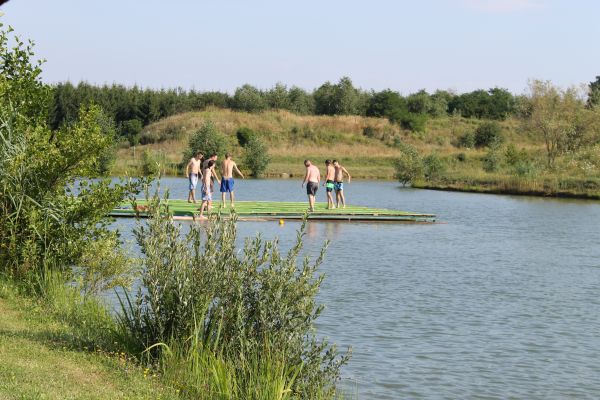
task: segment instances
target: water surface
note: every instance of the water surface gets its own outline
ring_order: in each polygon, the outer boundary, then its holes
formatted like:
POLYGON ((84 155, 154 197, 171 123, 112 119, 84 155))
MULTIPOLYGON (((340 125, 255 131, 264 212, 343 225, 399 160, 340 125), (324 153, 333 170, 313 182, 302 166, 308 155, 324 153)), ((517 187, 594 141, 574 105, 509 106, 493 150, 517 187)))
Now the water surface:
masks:
MULTIPOLYGON (((401 188, 397 183, 360 181, 345 185, 348 203, 437 214, 441 223, 432 225, 384 223, 313 222, 308 224, 306 243, 307 251, 316 255, 326 238, 332 241, 321 271, 327 275, 318 299, 327 307, 318 324, 319 333, 342 347, 353 346, 353 357, 344 370, 343 387, 365 399, 432 398, 542 399, 557 398, 599 398, 600 392, 600 203, 594 202, 430 191, 401 188)), ((298 180, 237 180, 236 185, 238 200, 305 201, 304 193, 298 180)), ((272 222, 239 222, 240 236, 249 236, 261 232, 267 239, 278 235, 285 249, 294 241, 298 223, 288 221, 282 226, 272 222)), ((166 178, 162 185, 171 188, 171 198, 187 197, 185 179, 166 178)), ((127 232, 133 222, 121 220, 117 223, 127 232)), ((318 193, 319 202, 325 200, 323 188, 318 193)))

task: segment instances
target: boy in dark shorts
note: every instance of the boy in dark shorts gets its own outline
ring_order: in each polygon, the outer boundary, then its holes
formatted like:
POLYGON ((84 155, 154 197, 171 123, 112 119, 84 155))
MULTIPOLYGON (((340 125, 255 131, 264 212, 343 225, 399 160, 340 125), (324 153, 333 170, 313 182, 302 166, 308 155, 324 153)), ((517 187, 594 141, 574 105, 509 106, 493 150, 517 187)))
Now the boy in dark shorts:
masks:
POLYGON ((304 164, 306 168, 306 173, 302 183, 303 188, 305 183, 308 184, 306 188, 309 202, 309 211, 314 212, 315 198, 321 178, 319 169, 314 165, 312 164, 310 160, 305 160, 304 164))

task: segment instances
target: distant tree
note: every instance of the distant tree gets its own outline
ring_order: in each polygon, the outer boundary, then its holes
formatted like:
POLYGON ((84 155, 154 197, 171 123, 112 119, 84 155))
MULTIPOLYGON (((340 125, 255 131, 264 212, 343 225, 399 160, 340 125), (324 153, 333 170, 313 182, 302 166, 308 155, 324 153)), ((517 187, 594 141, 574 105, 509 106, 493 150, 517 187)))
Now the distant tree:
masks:
POLYGON ((475 147, 491 147, 495 145, 501 144, 504 140, 502 133, 502 128, 497 122, 493 121, 488 121, 490 122, 485 122, 478 126, 475 132, 474 139, 474 143, 475 147))
POLYGON ((295 86, 290 89, 288 94, 289 102, 289 110, 295 113, 302 115, 309 115, 315 113, 315 101, 312 95, 308 93, 304 90, 295 86))
POLYGON ((369 105, 366 111, 366 116, 379 117, 383 117, 395 120, 399 120, 399 116, 407 111, 406 100, 397 92, 388 89, 380 92, 375 93, 371 96, 369 105))
POLYGON ((404 185, 412 183, 423 177, 423 163, 421 158, 417 151, 413 146, 400 142, 397 145, 400 151, 400 155, 394 162, 396 178, 404 185))
POLYGON ((590 82, 589 86, 589 90, 587 102, 588 107, 591 108, 600 105, 600 76, 596 76, 596 80, 592 82, 590 82))
POLYGON ((529 83, 531 109, 529 118, 525 120, 526 127, 543 139, 546 148, 547 160, 547 165, 552 168, 557 157, 567 148, 569 139, 578 126, 578 115, 583 106, 574 88, 563 90, 556 87, 549 81, 535 80, 529 83))
POLYGON ((430 107, 428 113, 434 117, 439 117, 448 115, 448 106, 454 95, 447 91, 439 90, 430 96, 430 107))
POLYGON ((270 157, 268 153, 268 148, 264 142, 256 135, 252 135, 246 144, 243 162, 243 165, 251 171, 251 175, 255 177, 261 177, 264 173, 270 161, 270 157))
POLYGON ((121 123, 119 129, 121 135, 125 137, 129 142, 131 146, 139 144, 139 135, 143 128, 141 120, 133 119, 132 120, 128 120, 121 123))
POLYGON ((227 151, 228 141, 227 137, 218 130, 212 121, 206 121, 200 128, 200 129, 191 136, 187 149, 184 153, 182 163, 186 163, 195 153, 200 152, 206 156, 214 153, 221 156, 227 151))
POLYGON ((362 97, 360 91, 354 87, 349 77, 342 77, 336 86, 327 82, 317 89, 313 95, 315 100, 317 114, 334 115, 355 115, 360 114, 362 109, 364 109, 364 97, 362 97))
POLYGON ((417 114, 423 114, 428 113, 431 108, 431 100, 429 94, 424 90, 420 90, 419 92, 409 95, 406 100, 407 104, 407 108, 409 112, 417 114))
POLYGON ((237 88, 232 99, 232 106, 234 109, 248 112, 259 112, 265 110, 267 107, 267 103, 262 92, 253 86, 246 84, 241 87, 237 88))
POLYGON ((277 83, 275 86, 266 93, 266 97, 269 107, 273 109, 290 109, 290 102, 287 87, 281 83, 277 83))

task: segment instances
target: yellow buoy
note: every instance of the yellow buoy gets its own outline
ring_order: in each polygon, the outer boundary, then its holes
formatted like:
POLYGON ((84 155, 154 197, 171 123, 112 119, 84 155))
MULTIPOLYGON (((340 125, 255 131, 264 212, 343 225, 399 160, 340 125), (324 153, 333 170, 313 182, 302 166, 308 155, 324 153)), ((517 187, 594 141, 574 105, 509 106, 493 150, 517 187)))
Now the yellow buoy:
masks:
POLYGON ((282 219, 279 220, 279 225, 284 225, 284 220, 282 219))

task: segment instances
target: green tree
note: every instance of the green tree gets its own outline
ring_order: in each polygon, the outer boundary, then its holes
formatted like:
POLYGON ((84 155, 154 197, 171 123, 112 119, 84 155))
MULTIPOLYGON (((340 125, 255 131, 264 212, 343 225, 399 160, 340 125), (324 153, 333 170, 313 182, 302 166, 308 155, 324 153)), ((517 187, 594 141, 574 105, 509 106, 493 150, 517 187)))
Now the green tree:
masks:
POLYGON ((413 146, 400 142, 399 142, 397 146, 400 150, 400 155, 395 161, 394 165, 395 167, 395 176, 403 185, 410 184, 423 177, 423 165, 422 160, 417 151, 413 146))
POLYGON ((399 120, 399 116, 407 112, 406 100, 397 92, 388 89, 374 94, 371 96, 369 105, 366 112, 366 116, 381 117, 385 117, 395 122, 399 120))
POLYGON ((572 88, 562 90, 553 85, 550 81, 544 81, 534 80, 529 83, 530 95, 530 112, 528 118, 524 119, 525 127, 542 139, 545 145, 547 158, 547 165, 552 168, 556 159, 569 145, 569 141, 578 127, 583 130, 585 126, 579 126, 580 112, 583 108, 583 104, 580 100, 576 89, 572 88))
POLYGON ((346 77, 342 77, 336 86, 327 82, 317 89, 314 94, 316 109, 316 114, 333 115, 356 115, 361 113, 361 109, 365 108, 364 99, 361 95, 360 91, 354 87, 350 78, 346 77))
POLYGON ((253 86, 246 84, 241 87, 237 88, 232 99, 232 105, 234 109, 249 112, 259 112, 265 110, 267 107, 267 103, 262 92, 253 86))
POLYGON ((258 178, 264 174, 270 161, 270 157, 268 153, 268 148, 264 142, 256 135, 251 135, 245 146, 243 165, 251 171, 251 175, 258 178))
POLYGON ((600 105, 600 76, 596 76, 596 80, 592 82, 590 82, 589 86, 589 90, 587 102, 588 107, 591 108, 600 105))
POLYGON ((497 122, 493 121, 489 121, 481 124, 476 128, 474 138, 474 143, 475 147, 484 147, 502 143, 504 140, 502 133, 502 128, 497 122))
POLYGON ((287 88, 283 83, 278 83, 266 93, 267 102, 269 107, 273 109, 290 109, 290 102, 287 88))
POLYGON ((295 113, 302 115, 309 115, 315 113, 315 101, 312 95, 308 93, 304 90, 298 87, 294 86, 289 91, 289 110, 295 113))
POLYGON ((182 163, 185 164, 192 156, 198 152, 200 152, 206 156, 212 154, 216 154, 222 156, 226 153, 228 145, 228 138, 218 130, 212 121, 206 121, 200 128, 200 129, 191 136, 189 142, 188 147, 184 154, 182 163))
POLYGON ((423 114, 428 113, 432 106, 432 103, 429 94, 424 90, 420 90, 419 92, 409 95, 406 100, 407 104, 407 108, 409 112, 417 114, 423 114))

